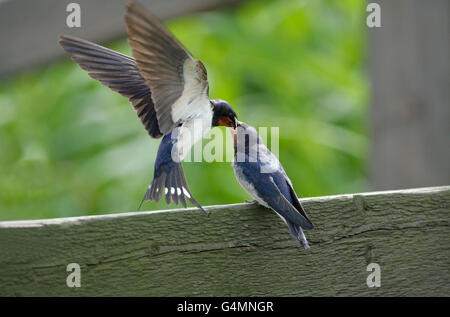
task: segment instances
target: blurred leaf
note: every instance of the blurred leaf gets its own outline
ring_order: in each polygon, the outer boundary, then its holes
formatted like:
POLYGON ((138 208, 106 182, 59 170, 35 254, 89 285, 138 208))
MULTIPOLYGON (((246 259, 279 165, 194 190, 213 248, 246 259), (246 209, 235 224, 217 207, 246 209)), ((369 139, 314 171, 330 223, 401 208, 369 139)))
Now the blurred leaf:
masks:
MULTIPOLYGON (((365 71, 365 2, 357 0, 334 1, 330 0, 245 1, 238 7, 193 15, 167 23, 169 28, 193 54, 204 62, 208 70, 212 98, 220 98, 230 102, 240 119, 256 127, 280 127, 279 157, 299 194, 306 196, 357 192, 365 189, 369 142, 367 112, 369 91, 365 71)), ((159 140, 152 140, 146 133, 127 100, 96 82, 66 56, 64 60, 0 83, 0 220, 71 216, 136 210, 153 175, 153 167, 159 140)), ((190 188, 197 199, 203 205, 241 202, 249 197, 236 181, 229 162, 197 163, 183 163, 190 188)), ((131 51, 125 39, 108 46, 129 55, 131 51)), ((166 209, 165 203, 144 203, 144 209, 166 209)), ((233 150, 229 147, 222 152, 229 153, 233 150)))

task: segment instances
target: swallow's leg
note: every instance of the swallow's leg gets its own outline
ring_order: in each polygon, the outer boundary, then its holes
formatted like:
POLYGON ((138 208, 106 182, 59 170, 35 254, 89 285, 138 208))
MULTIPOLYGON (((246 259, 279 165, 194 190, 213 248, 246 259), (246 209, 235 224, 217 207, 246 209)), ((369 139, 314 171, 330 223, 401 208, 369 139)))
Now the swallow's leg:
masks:
POLYGON ((257 204, 258 203, 257 200, 245 200, 244 202, 248 204, 257 204))

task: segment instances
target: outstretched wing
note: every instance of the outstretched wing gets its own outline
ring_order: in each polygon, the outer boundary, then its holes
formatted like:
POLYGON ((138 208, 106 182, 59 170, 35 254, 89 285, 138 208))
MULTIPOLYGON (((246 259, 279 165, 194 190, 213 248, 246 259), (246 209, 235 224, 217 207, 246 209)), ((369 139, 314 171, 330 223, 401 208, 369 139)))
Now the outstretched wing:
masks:
POLYGON ((203 211, 207 216, 208 214, 193 197, 187 184, 181 162, 175 162, 172 158, 172 151, 175 141, 172 137, 172 133, 168 133, 162 140, 158 150, 154 171, 154 177, 147 191, 143 201, 153 200, 157 202, 165 195, 166 203, 169 204, 172 200, 177 206, 179 202, 186 208, 186 199, 203 211))
POLYGON ((87 71, 92 78, 96 79, 106 86, 128 98, 136 111, 138 116, 151 137, 158 138, 162 136, 157 120, 150 89, 147 85, 145 80, 141 75, 135 60, 130 57, 85 40, 70 36, 59 36, 59 43, 64 49, 81 68, 87 71))
POLYGON ((202 63, 194 58, 170 32, 149 12, 142 6, 133 2, 127 3, 125 19, 133 56, 136 60, 141 73, 151 90, 160 129, 163 134, 167 134, 179 123, 207 111, 212 111, 209 96, 209 88, 206 69, 202 63))

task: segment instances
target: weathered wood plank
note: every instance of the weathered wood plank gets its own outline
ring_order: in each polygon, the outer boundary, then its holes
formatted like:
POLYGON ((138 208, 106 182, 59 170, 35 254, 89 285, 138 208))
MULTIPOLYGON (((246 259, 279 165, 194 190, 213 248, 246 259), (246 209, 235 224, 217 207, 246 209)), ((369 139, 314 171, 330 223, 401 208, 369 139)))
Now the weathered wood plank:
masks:
POLYGON ((450 89, 450 43, 449 38, 450 16, 450 1, 446 0, 423 1, 419 0, 377 0, 381 7, 381 28, 368 28, 370 50, 368 50, 372 88, 372 104, 371 113, 372 129, 371 185, 373 190, 444 185, 448 184, 450 172, 450 150, 448 138, 450 134, 450 89))
POLYGON ((195 209, 151 212, 143 212, 86 217, 25 221, 0 222, 0 296, 28 295, 73 296, 131 295, 142 296, 228 295, 233 296, 260 295, 365 295, 450 295, 450 186, 444 187, 311 198, 302 200, 317 229, 306 232, 312 249, 305 251, 290 236, 287 228, 278 217, 271 212, 255 205, 241 204, 207 207, 212 214, 208 219, 195 209), (67 288, 66 283, 66 265, 73 262, 81 264, 81 288, 67 288), (381 266, 381 288, 368 288, 366 266, 373 261, 381 266))
MULTIPOLYGON (((0 2, 0 40, 2 44, 0 51, 0 79, 5 78, 12 73, 24 70, 50 61, 63 55, 63 51, 57 42, 58 34, 70 34, 103 44, 116 39, 126 36, 126 31, 122 16, 124 15, 126 0, 79 0, 75 1, 67 0, 42 0, 38 1, 30 0, 15 0, 13 1, 0 2), (78 3, 81 8, 81 28, 70 28, 66 25, 67 5, 73 2, 78 3)), ((168 19, 200 11, 213 9, 222 6, 234 4, 242 0, 141 0, 152 12, 162 19, 168 19)))

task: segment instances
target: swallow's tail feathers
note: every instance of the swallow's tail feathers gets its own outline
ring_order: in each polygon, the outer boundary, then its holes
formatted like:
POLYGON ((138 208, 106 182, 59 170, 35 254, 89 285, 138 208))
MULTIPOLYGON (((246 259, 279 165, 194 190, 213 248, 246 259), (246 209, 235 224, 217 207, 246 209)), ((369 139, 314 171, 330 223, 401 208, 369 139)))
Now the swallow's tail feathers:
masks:
POLYGON ((177 206, 180 202, 185 208, 187 207, 186 200, 190 201, 195 206, 208 216, 209 214, 193 197, 186 182, 185 176, 182 167, 181 163, 175 163, 171 169, 162 173, 158 176, 155 176, 144 197, 144 201, 152 200, 158 202, 162 197, 164 192, 166 203, 170 204, 172 200, 177 206))
POLYGON ((184 207, 185 206, 186 208, 186 204, 185 197, 195 206, 201 210, 206 216, 209 216, 209 213, 195 200, 190 191, 185 178, 184 171, 183 171, 181 163, 177 163, 177 169, 176 174, 174 178, 176 182, 177 186, 176 188, 176 192, 184 207))
POLYGON ((301 227, 299 225, 298 227, 298 234, 297 238, 300 242, 300 243, 305 250, 309 249, 310 247, 307 240, 305 235, 301 227))
POLYGON ((187 184, 181 162, 175 162, 172 158, 171 154, 174 142, 171 137, 171 134, 167 134, 163 139, 159 147, 154 172, 154 177, 151 184, 148 189, 143 200, 144 201, 152 200, 157 202, 165 195, 166 204, 170 204, 172 200, 177 206, 180 202, 185 208, 187 207, 186 200, 190 201, 195 206, 199 208, 204 213, 208 216, 208 212, 202 208, 200 204, 194 199, 187 184))
POLYGON ((286 220, 285 220, 288 226, 293 237, 294 237, 299 241, 301 245, 305 250, 310 248, 310 247, 301 226, 297 225, 296 225, 290 221, 286 220))

